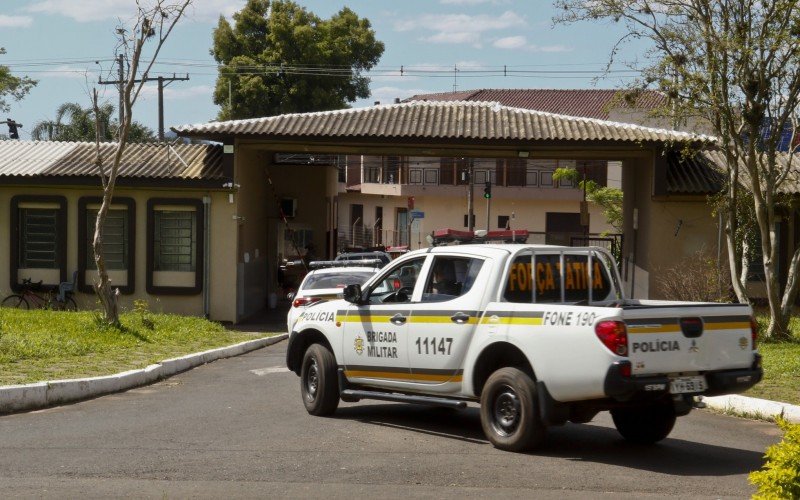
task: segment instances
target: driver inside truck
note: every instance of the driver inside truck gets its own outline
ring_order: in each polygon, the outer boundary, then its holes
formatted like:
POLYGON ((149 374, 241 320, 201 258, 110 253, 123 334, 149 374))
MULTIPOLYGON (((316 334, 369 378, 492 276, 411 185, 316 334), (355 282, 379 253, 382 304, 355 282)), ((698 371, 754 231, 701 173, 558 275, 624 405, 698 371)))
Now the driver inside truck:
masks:
POLYGON ((432 287, 431 292, 437 294, 453 295, 455 296, 459 295, 459 287, 456 278, 454 261, 440 258, 434 263, 432 287))

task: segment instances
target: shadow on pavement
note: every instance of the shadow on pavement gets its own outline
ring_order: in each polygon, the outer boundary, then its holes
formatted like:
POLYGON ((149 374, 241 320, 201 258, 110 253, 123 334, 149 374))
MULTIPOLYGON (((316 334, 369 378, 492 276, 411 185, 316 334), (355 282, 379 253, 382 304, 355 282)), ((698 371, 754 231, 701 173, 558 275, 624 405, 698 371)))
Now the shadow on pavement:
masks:
POLYGON ((276 308, 270 309, 266 308, 259 311, 248 317, 244 320, 235 324, 226 324, 225 327, 230 330, 234 330, 244 332, 263 333, 267 332, 271 333, 276 332, 283 333, 287 333, 287 313, 291 305, 288 301, 278 302, 276 308))
MULTIPOLYGON (((546 442, 531 454, 541 456, 558 457, 573 461, 601 463, 652 472, 683 476, 720 476, 745 474, 760 468, 763 463, 763 453, 729 447, 669 438, 655 445, 649 446, 635 445, 624 440, 613 428, 584 424, 567 424, 562 427, 549 427, 546 442)), ((479 409, 472 407, 462 411, 403 404, 378 404, 339 407, 334 418, 354 420, 367 424, 398 429, 483 445, 489 444, 481 429, 479 409)))

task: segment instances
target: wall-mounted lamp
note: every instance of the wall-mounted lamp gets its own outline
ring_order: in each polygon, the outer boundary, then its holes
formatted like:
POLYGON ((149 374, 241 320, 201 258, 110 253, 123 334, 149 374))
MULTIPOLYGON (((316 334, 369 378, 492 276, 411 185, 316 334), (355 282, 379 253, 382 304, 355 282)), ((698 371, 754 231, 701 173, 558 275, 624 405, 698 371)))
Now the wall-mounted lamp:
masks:
MULTIPOLYGON (((238 190, 240 187, 240 185, 236 183, 231 182, 227 182, 222 185, 223 188, 234 190, 238 190)), ((228 198, 229 204, 233 204, 234 202, 234 195, 232 192, 228 194, 228 198)))
POLYGON ((530 154, 530 152, 528 151, 518 151, 518 157, 521 158, 528 158, 530 154))

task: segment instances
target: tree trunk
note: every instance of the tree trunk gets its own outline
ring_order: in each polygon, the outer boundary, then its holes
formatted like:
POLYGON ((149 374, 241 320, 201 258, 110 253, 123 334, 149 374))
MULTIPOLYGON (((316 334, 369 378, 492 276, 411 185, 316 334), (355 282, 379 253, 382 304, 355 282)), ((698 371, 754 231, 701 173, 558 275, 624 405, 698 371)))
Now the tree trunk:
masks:
MULTIPOLYGON (((754 205, 761 238, 761 244, 765 277, 765 287, 770 315, 770 321, 765 336, 777 340, 785 340, 790 338, 791 334, 788 329, 789 316, 784 314, 781 304, 779 277, 776 272, 776 265, 778 244, 775 232, 775 217, 768 185, 764 191, 768 198, 762 197, 762 192, 757 191, 760 187, 756 180, 753 184, 754 196, 754 205)), ((751 180, 753 175, 755 169, 751 168, 751 180)))
POLYGON ((98 279, 94 284, 94 288, 103 310, 103 320, 107 324, 119 327, 120 323, 117 299, 118 295, 112 287, 110 281, 106 268, 103 252, 103 240, 104 224, 111 200, 111 194, 107 188, 104 192, 103 200, 95 224, 95 229, 93 241, 93 247, 98 279))
POLYGON ((725 230, 729 267, 730 269, 731 283, 738 302, 744 304, 749 304, 749 299, 742 281, 740 281, 740 274, 746 272, 740 269, 740 260, 737 255, 736 242, 733 229, 729 221, 736 215, 728 212, 725 230))

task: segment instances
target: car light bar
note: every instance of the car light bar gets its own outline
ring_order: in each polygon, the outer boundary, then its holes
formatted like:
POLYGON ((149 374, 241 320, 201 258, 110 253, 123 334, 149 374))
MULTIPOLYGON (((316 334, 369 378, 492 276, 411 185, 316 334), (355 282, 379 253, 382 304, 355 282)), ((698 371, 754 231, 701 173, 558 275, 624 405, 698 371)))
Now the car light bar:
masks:
POLYGON ((383 262, 379 259, 361 259, 359 260, 349 260, 327 261, 312 261, 307 265, 311 269, 315 269, 339 267, 379 267, 383 262))

